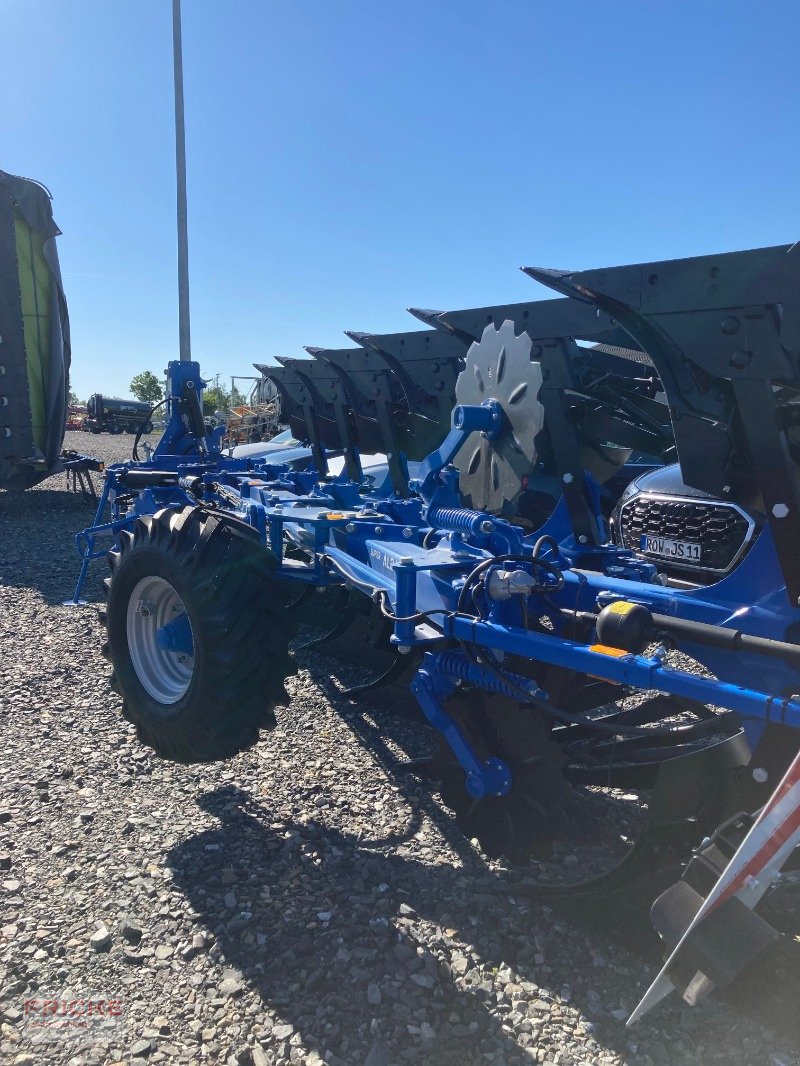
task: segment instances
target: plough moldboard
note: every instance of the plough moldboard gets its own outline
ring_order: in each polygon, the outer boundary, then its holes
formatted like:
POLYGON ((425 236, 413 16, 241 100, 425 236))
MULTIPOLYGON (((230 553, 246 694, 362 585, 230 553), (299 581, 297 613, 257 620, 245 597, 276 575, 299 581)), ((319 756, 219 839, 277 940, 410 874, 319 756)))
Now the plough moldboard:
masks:
MULTIPOLYGON (((288 611, 318 619, 327 598, 329 644, 343 641, 379 662, 379 685, 408 675, 415 702, 440 739, 429 769, 460 828, 491 857, 525 865, 534 891, 604 899, 676 852, 691 862, 684 886, 661 896, 653 915, 673 954, 645 1008, 674 986, 691 1002, 729 979, 772 939, 753 907, 795 847, 800 831, 797 740, 800 723, 800 475, 797 464, 800 375, 800 248, 787 246, 582 272, 526 271, 563 295, 536 302, 451 311, 411 311, 427 328, 396 334, 347 333, 354 347, 320 350, 258 367, 278 388, 284 420, 301 446, 227 454, 203 425, 200 398, 204 385, 196 362, 171 363, 168 428, 150 460, 108 469, 95 523, 78 538, 84 561, 78 591, 104 534, 112 540, 105 621, 113 686, 141 739, 164 757, 186 762, 225 758, 253 744, 286 698, 288 611), (617 520, 635 473, 674 465, 684 495, 665 497, 676 532, 623 548, 617 520), (748 533, 728 572, 678 577, 670 563, 698 562, 702 546, 681 540, 681 514, 706 536, 722 536, 732 514, 748 533), (732 928, 740 950, 732 956, 722 942, 732 928)), ((377 686, 366 684, 357 694, 372 701, 377 686)))

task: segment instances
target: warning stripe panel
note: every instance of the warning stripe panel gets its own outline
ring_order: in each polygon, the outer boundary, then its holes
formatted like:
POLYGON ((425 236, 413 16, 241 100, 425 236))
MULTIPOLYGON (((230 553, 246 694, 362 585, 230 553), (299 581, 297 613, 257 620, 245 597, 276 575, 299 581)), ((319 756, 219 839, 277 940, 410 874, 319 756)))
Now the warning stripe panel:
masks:
POLYGON ((778 787, 762 810, 746 839, 716 887, 719 893, 709 905, 708 910, 713 909, 742 889, 749 878, 754 877, 768 866, 781 849, 785 847, 800 830, 800 754, 798 754, 778 787))

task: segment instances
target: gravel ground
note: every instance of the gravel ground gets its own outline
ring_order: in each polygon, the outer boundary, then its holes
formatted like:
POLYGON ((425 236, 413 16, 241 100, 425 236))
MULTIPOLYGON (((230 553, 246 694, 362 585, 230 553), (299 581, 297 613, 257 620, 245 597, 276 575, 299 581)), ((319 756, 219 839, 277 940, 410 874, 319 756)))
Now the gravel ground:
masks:
MULTIPOLYGON (((622 948, 613 933, 510 895, 502 867, 488 865, 456 831, 425 781, 386 770, 392 753, 424 754, 430 735, 414 720, 337 702, 332 660, 300 652, 290 706, 256 750, 219 766, 185 768, 158 761, 138 745, 109 689, 94 607, 62 608, 79 568, 71 537, 90 520, 91 508, 66 492, 60 476, 20 497, 0 493, 0 705, 3 722, 0 791, 0 1060, 12 1063, 225 1063, 432 1064, 466 1063, 799 1063, 783 1036, 716 1000, 694 1010, 670 1003, 632 1031, 623 1020, 653 976, 653 963, 622 948), (35 1029, 24 1013, 24 1000, 105 1000, 120 1016, 82 1028, 35 1029)), ((69 433, 65 445, 112 460, 124 456, 131 439, 69 433)), ((104 564, 98 563, 86 597, 99 602, 104 564)), ((796 1013, 796 988, 786 991, 786 1011, 796 1013)))

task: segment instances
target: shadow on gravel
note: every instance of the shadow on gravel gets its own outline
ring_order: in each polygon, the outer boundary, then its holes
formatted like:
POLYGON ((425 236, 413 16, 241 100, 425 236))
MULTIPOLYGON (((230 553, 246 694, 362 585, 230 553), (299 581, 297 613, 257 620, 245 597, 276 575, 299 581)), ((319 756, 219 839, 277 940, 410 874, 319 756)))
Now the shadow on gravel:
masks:
MULTIPOLYGON (((531 871, 527 868, 490 869, 457 827, 454 817, 434 797, 436 781, 426 763, 437 742, 435 731, 429 725, 412 694, 407 691, 407 703, 401 708, 396 698, 388 709, 359 700, 345 700, 319 661, 310 661, 300 653, 298 661, 310 674, 364 750, 381 766, 400 791, 414 814, 405 832, 379 841, 380 846, 396 846, 414 835, 425 817, 432 823, 473 876, 496 879, 498 891, 514 895, 515 889, 506 880, 517 882, 531 871)), ((531 906, 545 903, 587 930, 613 931, 625 945, 652 964, 659 960, 659 940, 650 923, 649 908, 655 897, 682 874, 681 862, 677 861, 660 876, 632 884, 611 904, 608 898, 575 900, 550 894, 530 895, 531 906)), ((369 841, 361 840, 361 847, 369 847, 369 841)))
MULTIPOLYGON (((0 492, 0 586, 26 588, 37 590, 50 605, 59 604, 73 594, 81 563, 74 541, 75 534, 91 524, 97 505, 63 488, 35 488, 23 493, 0 492)), ((95 565, 90 573, 91 590, 102 567, 102 563, 95 565)))
MULTIPOLYGON (((663 890, 681 878, 689 847, 662 856, 663 865, 657 866, 613 896, 574 900, 525 890, 513 885, 525 870, 490 870, 459 831, 451 815, 430 795, 436 784, 427 777, 424 765, 404 768, 405 756, 396 752, 410 752, 414 764, 434 749, 435 737, 410 691, 405 702, 395 694, 386 707, 370 703, 369 695, 361 700, 345 700, 332 680, 343 665, 323 655, 307 656, 300 652, 297 659, 335 707, 361 746, 376 760, 399 787, 413 814, 406 831, 378 841, 379 846, 397 846, 415 834, 426 817, 437 828, 474 880, 489 883, 505 904, 512 895, 535 910, 545 903, 560 919, 603 947, 608 939, 643 962, 642 977, 649 980, 663 965, 662 945, 651 924, 649 913, 651 904, 663 890)), ((763 914, 782 934, 780 941, 756 960, 725 990, 717 990, 714 998, 726 1002, 737 1014, 744 1015, 774 1031, 791 1047, 800 1049, 800 1014, 793 1005, 800 972, 800 878, 791 876, 765 899, 763 914)), ((702 1008, 688 1013, 675 995, 672 1006, 702 1028, 702 1008)), ((611 1032, 606 1045, 627 1052, 626 1038, 611 1032)), ((639 1034, 659 1023, 659 1011, 635 1031, 639 1034)), ((361 848, 369 847, 371 842, 360 840, 361 848)), ((800 1066, 800 1053, 791 1060, 800 1066)))
MULTIPOLYGON (((367 1061, 383 1064, 406 1061, 437 1064, 485 1062, 484 1053, 494 1053, 494 1063, 531 1063, 530 1057, 505 1030, 490 986, 477 978, 472 987, 457 987, 448 964, 427 949, 418 953, 414 927, 421 922, 437 925, 437 939, 478 958, 490 975, 507 965, 523 970, 537 948, 518 933, 508 937, 502 928, 513 909, 503 888, 476 858, 473 863, 484 873, 478 884, 475 871, 446 865, 430 865, 410 857, 370 850, 358 839, 312 821, 296 824, 277 821, 244 790, 229 785, 201 796, 198 804, 219 818, 220 826, 187 839, 167 854, 175 884, 216 939, 225 962, 236 972, 231 979, 245 982, 310 1044, 333 1053, 326 1062, 361 1062, 379 1037, 387 1042, 381 1056, 367 1061)), ((626 1051, 626 1037, 612 1030, 603 1034, 603 1045, 626 1051)), ((534 1000, 535 994, 520 988, 517 999, 534 1000)))
MULTIPOLYGON (((782 934, 781 940, 762 956, 758 958, 725 990, 718 990, 716 996, 738 1012, 777 1032, 790 1047, 800 1048, 800 1014, 792 1007, 800 969, 800 885, 795 881, 773 891, 762 908, 764 915, 782 934)), ((662 891, 681 877, 687 852, 681 851, 672 857, 673 861, 624 889, 615 897, 580 900, 539 895, 533 889, 527 900, 533 908, 545 902, 564 920, 590 937, 607 937, 643 961, 643 975, 655 975, 663 963, 662 944, 653 929, 649 916, 650 906, 662 891)), ((398 770, 399 762, 388 740, 403 749, 411 728, 418 736, 432 734, 411 696, 407 714, 399 717, 397 713, 368 710, 352 702, 339 712, 359 742, 401 787, 406 801, 411 805, 415 815, 402 839, 414 836, 424 816, 433 823, 470 872, 485 880, 488 870, 439 803, 433 801, 415 772, 398 770)), ((496 889, 502 899, 512 895, 520 899, 520 891, 507 883, 503 872, 496 872, 496 889)), ((398 837, 380 843, 397 845, 402 840, 398 837)), ((525 871, 510 872, 512 881, 525 871)), ((625 1051, 625 1041, 620 1038, 620 1050, 625 1051)), ((324 680, 310 671, 320 685, 324 680)), ((800 1065, 800 1053, 793 1061, 800 1065)), ((436 788, 429 780, 427 788, 436 788)))
MULTIPOLYGON (((298 664, 307 670, 312 680, 322 691, 359 744, 381 767, 400 789, 413 814, 403 834, 381 839, 377 842, 381 847, 396 846, 410 839, 420 829, 424 816, 429 819, 466 866, 478 864, 484 873, 486 868, 476 856, 473 848, 456 826, 454 819, 439 804, 431 801, 432 786, 427 760, 434 750, 436 741, 434 730, 430 727, 406 684, 404 693, 396 686, 390 708, 374 702, 368 696, 361 699, 347 699, 332 680, 343 671, 342 662, 319 655, 312 657, 300 652, 297 656, 298 664)), ((369 847, 369 841, 362 839, 361 847, 369 847)))
MULTIPOLYGON (((517 992, 523 1001, 559 996, 565 983, 572 989, 570 1003, 596 1024, 597 1054, 615 1052, 630 1060, 632 1045, 658 1063, 692 1063, 693 1032, 701 1041, 709 1021, 716 1032, 723 1019, 704 1020, 704 1010, 689 1011, 677 999, 631 1033, 598 1006, 619 994, 621 973, 593 969, 596 952, 615 959, 615 946, 624 947, 644 961, 641 972, 628 964, 627 998, 635 1002, 658 965, 658 945, 644 907, 589 907, 520 899, 502 872, 488 869, 420 782, 418 798, 405 793, 414 810, 405 830, 374 841, 313 821, 283 821, 237 786, 226 786, 200 796, 197 803, 219 819, 219 827, 193 836, 168 852, 174 880, 215 940, 234 981, 250 987, 309 1046, 335 1053, 325 1061, 363 1063, 371 1047, 381 1053, 366 1061, 372 1066, 408 1061, 435 1064, 486 1062, 491 1052, 495 1064, 531 1063, 531 1048, 522 1049, 504 1026, 492 989, 493 975, 507 966, 535 987, 517 992), (435 864, 392 851, 416 834, 425 812, 457 850, 463 865, 435 864), (548 929, 548 954, 567 936, 550 979, 533 976, 538 930, 548 929), (455 984, 448 961, 460 956, 463 968, 482 967, 471 985, 455 984), (439 958, 422 944, 431 944, 430 923, 435 927, 434 940, 447 945, 439 958), (688 1044, 672 1045, 672 1032, 688 1044)), ((746 973, 724 997, 735 1010, 766 1025, 790 1047, 799 1047, 800 1027, 792 1005, 798 969, 796 950, 793 963, 773 954, 746 973)), ((347 714, 352 729, 374 753, 375 728, 347 714)), ((755 1062, 747 1053, 728 1062, 755 1062)), ((534 1037, 542 1018, 531 1017, 534 1037)))

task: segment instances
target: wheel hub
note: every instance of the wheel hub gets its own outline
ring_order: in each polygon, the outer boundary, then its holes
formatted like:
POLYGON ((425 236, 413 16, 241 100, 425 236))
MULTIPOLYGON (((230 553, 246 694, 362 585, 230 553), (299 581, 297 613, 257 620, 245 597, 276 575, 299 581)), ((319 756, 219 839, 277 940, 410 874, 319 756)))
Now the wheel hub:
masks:
POLYGON ((149 695, 160 703, 169 705, 178 702, 188 690, 194 671, 194 645, 190 621, 182 600, 171 584, 157 575, 141 579, 132 591, 127 614, 127 638, 132 664, 140 682, 149 695))

